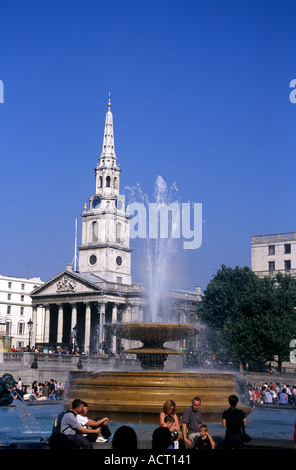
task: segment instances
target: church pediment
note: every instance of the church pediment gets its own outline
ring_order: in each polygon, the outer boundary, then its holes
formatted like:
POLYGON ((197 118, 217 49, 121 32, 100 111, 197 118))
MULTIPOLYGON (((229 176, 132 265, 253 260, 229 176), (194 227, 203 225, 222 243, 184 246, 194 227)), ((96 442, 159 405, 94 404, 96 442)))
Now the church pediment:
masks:
POLYGON ((31 297, 35 299, 39 297, 55 296, 72 295, 79 295, 97 293, 101 293, 104 287, 99 285, 104 282, 100 278, 90 275, 86 275, 82 273, 75 273, 67 271, 64 271, 48 281, 41 286, 36 289, 31 293, 31 297))

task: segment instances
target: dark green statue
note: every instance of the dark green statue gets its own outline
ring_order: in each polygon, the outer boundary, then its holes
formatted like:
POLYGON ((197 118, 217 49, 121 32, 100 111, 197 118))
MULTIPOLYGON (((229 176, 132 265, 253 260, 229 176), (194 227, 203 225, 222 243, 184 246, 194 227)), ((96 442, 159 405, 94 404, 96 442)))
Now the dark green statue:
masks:
POLYGON ((16 385, 16 382, 11 374, 7 373, 0 378, 0 406, 6 406, 10 405, 13 401, 13 397, 10 392, 12 388, 16 385))

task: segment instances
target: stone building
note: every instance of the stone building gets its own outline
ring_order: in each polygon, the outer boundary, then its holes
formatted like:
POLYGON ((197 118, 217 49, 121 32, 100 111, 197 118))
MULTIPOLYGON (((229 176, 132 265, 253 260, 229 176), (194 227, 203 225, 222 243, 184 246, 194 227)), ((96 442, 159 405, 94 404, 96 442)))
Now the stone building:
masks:
MULTIPOLYGON (((32 321, 33 312, 32 309, 32 300, 30 296, 32 291, 43 284, 40 278, 13 277, 0 275, 0 322, 3 326, 2 336, 5 335, 8 341, 6 349, 12 348, 19 350, 24 348, 29 345, 30 335, 30 320, 32 321)), ((39 323, 39 330, 35 330, 34 334, 35 340, 42 341, 42 307, 38 311, 39 323)))
POLYGON ((259 277, 270 276, 274 276, 280 272, 284 274, 296 275, 296 232, 291 232, 289 233, 282 233, 261 235, 252 237, 251 248, 251 268, 259 277))
MULTIPOLYGON (((66 269, 37 289, 32 293, 33 313, 33 324, 38 323, 37 310, 41 305, 45 313, 43 342, 39 345, 45 351, 59 347, 68 349, 79 348, 79 352, 94 353, 100 350, 105 352, 109 350, 118 353, 124 348, 135 346, 134 342, 123 340, 119 341, 105 333, 103 325, 111 322, 148 321, 149 316, 147 288, 143 285, 132 283, 131 262, 132 253, 129 234, 130 218, 126 210, 126 202, 119 192, 121 170, 115 152, 113 124, 113 118, 109 96, 108 108, 105 121, 102 151, 95 169, 95 191, 84 208, 82 215, 82 232, 79 253, 78 267, 73 269, 72 264, 67 265, 66 269)), ((172 322, 185 323, 196 313, 196 305, 200 298, 200 291, 198 287, 195 292, 171 291, 165 303, 166 309, 170 309, 172 322)))

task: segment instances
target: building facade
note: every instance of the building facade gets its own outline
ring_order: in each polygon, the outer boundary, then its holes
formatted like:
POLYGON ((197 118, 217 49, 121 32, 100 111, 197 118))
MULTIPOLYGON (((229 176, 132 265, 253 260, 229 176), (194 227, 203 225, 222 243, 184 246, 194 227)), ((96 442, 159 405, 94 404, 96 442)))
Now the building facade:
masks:
MULTIPOLYGON (((108 336, 104 328, 104 323, 137 321, 141 322, 150 320, 148 291, 145 286, 133 283, 131 272, 131 258, 132 252, 129 242, 130 218, 126 211, 126 204, 124 198, 120 193, 120 177, 121 171, 115 152, 113 118, 109 96, 108 109, 106 114, 101 155, 95 169, 95 188, 87 203, 83 206, 81 244, 79 248, 79 256, 77 268, 69 264, 65 270, 36 289, 31 294, 33 306, 33 323, 37 322, 37 312, 40 307, 44 309, 44 331, 42 344, 36 343, 45 351, 59 347, 72 350, 77 348, 81 352, 94 354, 100 351, 101 355, 109 351, 119 353, 124 349, 139 346, 136 342, 125 340, 120 341, 113 337, 108 336)), ((200 298, 200 291, 198 287, 195 292, 170 291, 160 308, 159 317, 161 318, 161 309, 171 312, 171 322, 186 323, 196 314, 196 306, 200 298)))
MULTIPOLYGON (((18 350, 26 348, 29 344, 32 331, 30 331, 30 319, 32 322, 33 313, 32 300, 30 295, 32 291, 43 284, 40 278, 19 278, 0 275, 0 322, 3 326, 3 336, 9 337, 9 347, 18 350)), ((42 341, 42 322, 43 310, 41 306, 36 313, 36 319, 38 317, 39 330, 34 332, 35 340, 42 341)))
POLYGON ((270 276, 274 276, 278 273, 289 274, 295 277, 296 275, 296 232, 288 232, 290 233, 267 234, 268 235, 253 236, 251 244, 251 268, 259 277, 270 276))

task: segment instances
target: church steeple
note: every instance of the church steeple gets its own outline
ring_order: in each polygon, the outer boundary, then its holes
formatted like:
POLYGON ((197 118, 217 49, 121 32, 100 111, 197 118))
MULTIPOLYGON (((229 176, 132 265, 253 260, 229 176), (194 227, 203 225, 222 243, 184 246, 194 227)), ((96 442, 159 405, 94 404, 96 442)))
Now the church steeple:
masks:
POLYGON ((95 193, 89 198, 89 207, 85 204, 82 216, 82 228, 81 245, 79 249, 79 272, 94 274, 110 282, 116 283, 131 284, 131 250, 129 246, 129 229, 130 217, 126 214, 124 197, 119 192, 119 181, 121 170, 118 164, 115 152, 113 126, 113 117, 111 111, 110 93, 109 92, 108 109, 106 114, 102 150, 99 160, 95 169, 95 193))
POLYGON ((106 114, 103 139, 102 151, 99 159, 100 163, 98 162, 95 170, 96 176, 96 183, 95 194, 96 194, 102 197, 111 198, 117 197, 119 193, 119 178, 121 170, 117 162, 117 158, 115 152, 114 134, 113 125, 113 116, 111 110, 110 92, 109 91, 108 110, 106 114))
POLYGON ((105 157, 109 157, 114 158, 117 160, 115 153, 114 137, 113 126, 113 116, 111 110, 110 92, 109 91, 108 109, 105 120, 104 135, 103 139, 102 152, 100 158, 100 160, 105 157))

